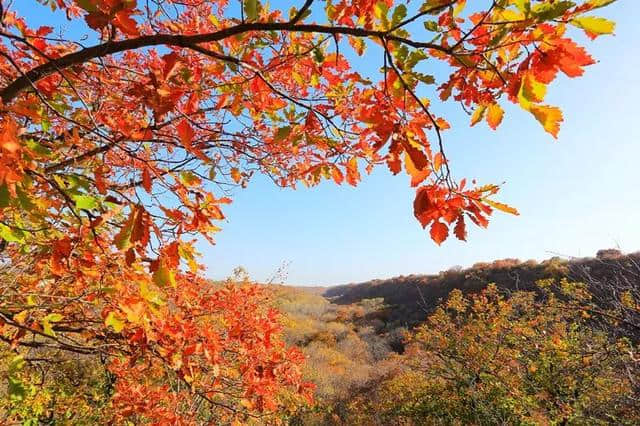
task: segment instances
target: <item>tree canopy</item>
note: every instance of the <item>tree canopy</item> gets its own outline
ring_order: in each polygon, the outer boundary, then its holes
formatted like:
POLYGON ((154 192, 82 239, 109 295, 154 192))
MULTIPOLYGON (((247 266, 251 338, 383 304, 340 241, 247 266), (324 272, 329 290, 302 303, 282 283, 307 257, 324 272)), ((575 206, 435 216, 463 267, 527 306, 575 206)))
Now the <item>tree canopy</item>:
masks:
POLYGON ((484 120, 494 130, 503 120, 505 103, 518 104, 556 138, 563 118, 559 108, 545 104, 546 88, 561 74, 577 78, 594 59, 570 37, 582 30, 591 38, 614 32, 613 23, 592 13, 614 0, 505 0, 481 1, 307 0, 285 6, 254 0, 37 0, 82 28, 84 32, 34 26, 3 0, 0 16, 0 229, 3 277, 0 293, 0 337, 12 350, 40 350, 43 356, 15 357, 13 397, 25 402, 30 395, 18 372, 25 362, 50 362, 61 352, 103 363, 117 419, 142 416, 188 423, 196 412, 204 416, 250 416, 276 411, 298 397, 309 397, 310 387, 299 378, 300 353, 280 342, 277 314, 263 304, 260 290, 251 286, 220 286, 205 282, 194 244, 197 235, 213 241, 232 187, 247 185, 254 173, 266 174, 280 187, 313 186, 325 179, 354 186, 377 165, 386 165, 394 175, 405 169, 416 192, 414 215, 438 245, 452 233, 464 241, 468 221, 485 228, 494 209, 517 215, 517 210, 493 199, 500 186, 454 178, 444 149, 449 122, 438 113, 438 102, 457 102, 469 113, 471 126, 484 120), (376 78, 365 77, 354 64, 358 54, 381 64, 376 78), (448 69, 448 78, 439 79, 429 73, 435 62, 448 69), (423 98, 422 88, 434 85, 438 98, 423 98), (202 414, 203 403, 212 411, 202 414))

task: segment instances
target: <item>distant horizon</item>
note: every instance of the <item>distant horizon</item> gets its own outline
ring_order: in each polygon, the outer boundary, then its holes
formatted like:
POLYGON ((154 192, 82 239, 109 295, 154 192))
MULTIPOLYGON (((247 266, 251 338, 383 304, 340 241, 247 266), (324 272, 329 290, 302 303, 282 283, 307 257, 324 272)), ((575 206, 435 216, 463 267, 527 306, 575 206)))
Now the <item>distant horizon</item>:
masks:
POLYGON ((265 285, 280 285, 298 288, 328 288, 354 284, 355 285, 377 280, 390 280, 395 278, 411 276, 433 276, 456 267, 461 267, 463 270, 472 269, 475 264, 482 263, 490 263, 501 260, 510 259, 516 259, 524 263, 530 260, 535 260, 538 264, 555 257, 559 257, 570 261, 584 259, 595 259, 597 253, 601 250, 619 250, 623 256, 627 256, 640 253, 640 249, 636 250, 626 251, 621 250, 615 247, 609 247, 597 250, 593 255, 575 256, 565 255, 558 253, 549 253, 549 256, 541 259, 500 258, 480 260, 472 264, 464 265, 454 264, 447 268, 436 271, 413 273, 408 273, 390 276, 380 277, 375 277, 364 280, 322 285, 318 284, 312 284, 304 285, 289 281, 281 282, 276 281, 272 282, 258 282, 258 284, 265 285))

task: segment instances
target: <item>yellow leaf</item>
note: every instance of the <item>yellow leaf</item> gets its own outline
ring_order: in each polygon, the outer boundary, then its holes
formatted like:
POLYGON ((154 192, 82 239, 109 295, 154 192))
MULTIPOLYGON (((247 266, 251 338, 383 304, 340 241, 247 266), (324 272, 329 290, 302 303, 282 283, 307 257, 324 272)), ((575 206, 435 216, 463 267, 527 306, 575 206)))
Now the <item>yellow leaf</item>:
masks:
POLYGON ((121 309, 126 315, 128 321, 134 324, 139 324, 143 322, 145 315, 145 303, 141 301, 136 303, 125 305, 121 305, 121 309))
POLYGON ((213 14, 210 14, 208 18, 211 23, 216 27, 218 27, 220 26, 220 22, 217 17, 213 14))
POLYGON ((454 17, 458 17, 464 9, 466 5, 466 0, 459 0, 454 7, 453 12, 454 17))
POLYGON ((162 298, 161 294, 149 288, 149 287, 145 281, 140 281, 140 294, 142 298, 153 304, 158 305, 165 305, 166 303, 162 298))
POLYGON ((486 106, 483 105, 479 105, 475 110, 472 115, 471 120, 471 126, 473 126, 482 120, 486 111, 486 106))
POLYGON ((571 20, 572 24, 584 30, 590 37, 594 38, 599 35, 608 34, 613 34, 615 27, 615 22, 600 17, 586 16, 585 17, 581 17, 571 20))
POLYGON ((514 208, 503 203, 496 202, 491 200, 485 199, 484 202, 494 208, 503 212, 515 215, 519 215, 519 212, 514 208))
POLYGON ((520 103, 522 104, 525 100, 529 102, 541 102, 544 100, 547 90, 546 85, 537 81, 531 73, 526 73, 522 81, 522 84, 520 92, 520 103))
POLYGON ((305 86, 305 81, 303 77, 297 72, 293 71, 292 74, 293 79, 297 82, 299 86, 305 86))
POLYGON ((44 317, 41 321, 43 328, 44 335, 45 334, 51 336, 55 336, 55 333, 52 328, 51 323, 60 322, 63 318, 62 314, 52 313, 44 317))
POLYGON ((121 332, 124 327, 125 323, 123 321, 116 317, 113 311, 110 311, 105 320, 105 325, 110 326, 113 328, 116 333, 117 333, 121 332))
POLYGON ((175 288, 176 286, 176 282, 174 273, 165 263, 161 261, 157 269, 152 276, 153 282, 160 287, 164 287, 168 284, 175 288))

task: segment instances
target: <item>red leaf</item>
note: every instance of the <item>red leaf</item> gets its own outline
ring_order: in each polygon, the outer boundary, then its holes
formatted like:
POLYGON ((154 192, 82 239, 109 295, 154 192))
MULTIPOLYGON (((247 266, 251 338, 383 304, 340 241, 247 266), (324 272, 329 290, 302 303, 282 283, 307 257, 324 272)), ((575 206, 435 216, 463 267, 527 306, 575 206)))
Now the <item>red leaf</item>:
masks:
POLYGON ((406 152, 410 157, 416 169, 423 170, 427 168, 429 164, 429 162, 426 156, 422 151, 411 144, 406 138, 402 138, 402 144, 406 152))
POLYGON ((439 245, 444 241, 445 241, 448 236, 449 231, 447 226, 443 223, 439 221, 435 221, 431 226, 430 233, 431 239, 439 245))
POLYGON ((163 76, 165 80, 172 76, 178 67, 178 62, 179 56, 175 51, 166 55, 162 56, 162 59, 164 63, 163 68, 163 76))
POLYGON ((194 132, 189 122, 185 119, 182 119, 176 128, 181 142, 188 150, 190 148, 194 136, 194 132))
POLYGON ((137 36, 140 34, 135 20, 131 18, 132 9, 117 12, 113 21, 114 25, 124 32, 125 34, 133 36, 137 36))
POLYGON ((149 241, 149 231, 150 219, 149 215, 143 207, 139 206, 136 209, 136 214, 132 229, 130 241, 134 243, 139 241, 140 247, 145 248, 149 241))
POLYGON ((152 182, 150 174, 148 168, 145 167, 142 172, 142 185, 146 192, 150 194, 152 191, 152 182))
POLYGON ((458 218, 458 219, 454 228, 454 233, 457 238, 462 241, 466 241, 467 232, 466 231, 466 226, 464 220, 464 218, 461 214, 458 218))
POLYGON ((430 223, 432 219, 426 214, 433 206, 431 201, 427 187, 422 187, 417 190, 415 199, 414 200, 414 215, 418 220, 424 228, 430 223))

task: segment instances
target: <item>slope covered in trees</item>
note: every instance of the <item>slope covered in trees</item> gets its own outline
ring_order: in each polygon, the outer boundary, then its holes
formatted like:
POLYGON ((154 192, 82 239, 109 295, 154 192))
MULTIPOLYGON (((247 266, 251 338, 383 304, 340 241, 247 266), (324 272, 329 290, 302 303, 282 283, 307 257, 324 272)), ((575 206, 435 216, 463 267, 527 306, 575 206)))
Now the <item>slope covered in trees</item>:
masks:
MULTIPOLYGON (((388 321, 395 324, 413 325, 423 320, 426 314, 432 312, 441 300, 445 299, 453 289, 458 289, 466 293, 479 291, 486 287, 487 283, 495 283, 499 288, 509 291, 523 290, 530 291, 537 289, 536 282, 542 279, 564 277, 570 280, 589 283, 597 292, 602 283, 614 281, 626 282, 625 287, 631 286, 640 276, 640 253, 624 255, 616 250, 601 250, 595 258, 579 258, 567 259, 555 257, 539 262, 532 260, 523 262, 517 259, 503 259, 490 262, 480 262, 467 269, 453 267, 434 275, 411 275, 385 279, 378 279, 362 283, 334 286, 327 289, 323 295, 336 304, 353 304, 365 299, 382 299, 389 308, 386 312, 388 321)), ((606 295, 600 294, 604 300, 606 295)))
POLYGON ((640 254, 623 255, 613 249, 598 252, 598 257, 565 261, 555 258, 541 263, 501 260, 430 277, 413 276, 327 289, 328 300, 319 297, 316 289, 306 293, 303 288, 277 287, 274 297, 286 318, 285 335, 288 341, 299 346, 308 359, 302 374, 316 385, 316 402, 312 408, 302 408, 290 419, 293 424, 341 425, 506 424, 636 424, 640 416, 640 353, 640 254), (418 287, 412 298, 408 286, 418 287))

